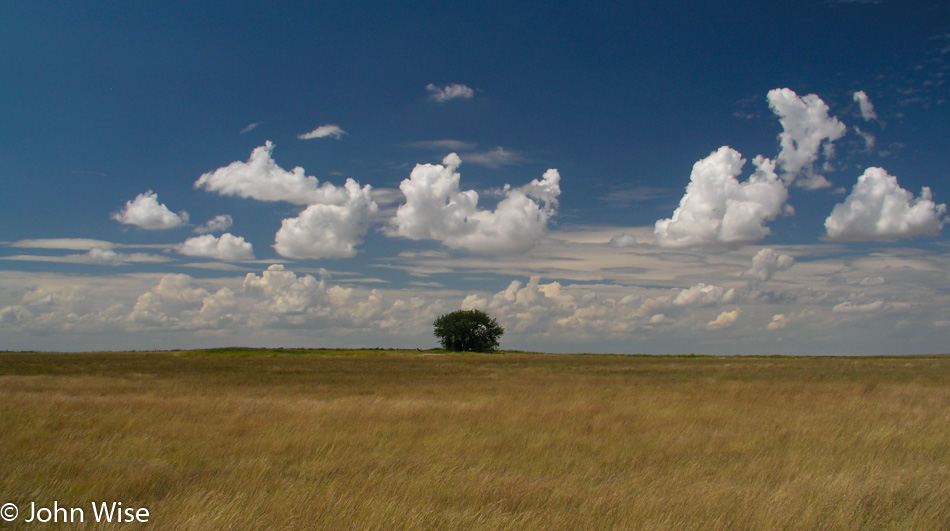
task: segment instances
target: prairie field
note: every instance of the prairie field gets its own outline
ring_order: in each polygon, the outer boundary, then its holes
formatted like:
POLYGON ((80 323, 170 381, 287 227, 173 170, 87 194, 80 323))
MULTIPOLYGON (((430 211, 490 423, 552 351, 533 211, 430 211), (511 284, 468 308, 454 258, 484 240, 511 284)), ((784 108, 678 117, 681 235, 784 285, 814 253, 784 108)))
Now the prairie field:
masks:
POLYGON ((186 352, 76 353, 0 353, 0 504, 14 503, 22 518, 0 528, 321 529, 465 528, 470 529, 766 529, 933 529, 950 527, 950 357, 831 358, 556 355, 525 353, 473 354, 403 351, 329 351, 222 349, 186 352), (148 524, 92 524, 89 503, 114 502, 149 510, 148 524), (30 502, 50 507, 87 507, 85 523, 23 523, 30 502))

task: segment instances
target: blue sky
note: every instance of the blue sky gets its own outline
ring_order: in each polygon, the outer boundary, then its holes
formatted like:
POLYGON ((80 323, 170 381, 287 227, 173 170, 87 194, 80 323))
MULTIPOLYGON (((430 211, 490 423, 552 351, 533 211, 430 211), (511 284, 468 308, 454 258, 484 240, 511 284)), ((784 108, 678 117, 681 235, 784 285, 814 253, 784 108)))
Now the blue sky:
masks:
POLYGON ((946 237, 950 125, 950 9, 943 2, 836 1, 547 4, 542 7, 416 3, 232 2, 214 7, 178 2, 89 5, 52 1, 0 5, 0 157, 0 349, 174 348, 233 344, 279 346, 434 346, 430 323, 440 314, 460 308, 484 308, 507 328, 503 347, 557 351, 833 354, 944 352, 950 325, 950 264, 946 237))

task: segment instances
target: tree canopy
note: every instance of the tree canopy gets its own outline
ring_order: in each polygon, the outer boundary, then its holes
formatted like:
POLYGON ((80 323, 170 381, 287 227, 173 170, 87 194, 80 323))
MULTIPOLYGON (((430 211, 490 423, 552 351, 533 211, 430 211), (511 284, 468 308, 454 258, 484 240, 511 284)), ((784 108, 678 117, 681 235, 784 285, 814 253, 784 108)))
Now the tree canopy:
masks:
POLYGON ((504 331, 497 321, 481 310, 459 310, 438 317, 434 322, 434 334, 440 341, 443 348, 452 351, 488 352, 494 351, 498 347, 500 338, 504 331))

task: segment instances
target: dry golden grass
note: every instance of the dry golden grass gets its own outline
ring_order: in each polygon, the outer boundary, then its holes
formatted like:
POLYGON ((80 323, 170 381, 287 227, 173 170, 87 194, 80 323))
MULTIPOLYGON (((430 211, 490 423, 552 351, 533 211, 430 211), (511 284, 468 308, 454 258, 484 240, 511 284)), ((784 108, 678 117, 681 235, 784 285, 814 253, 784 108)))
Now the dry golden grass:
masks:
POLYGON ((210 353, 0 354, 0 503, 80 505, 113 500, 150 510, 150 529, 619 528, 810 529, 943 528, 950 526, 950 358, 703 358, 515 354, 459 355, 377 352, 290 354, 218 351, 210 353))

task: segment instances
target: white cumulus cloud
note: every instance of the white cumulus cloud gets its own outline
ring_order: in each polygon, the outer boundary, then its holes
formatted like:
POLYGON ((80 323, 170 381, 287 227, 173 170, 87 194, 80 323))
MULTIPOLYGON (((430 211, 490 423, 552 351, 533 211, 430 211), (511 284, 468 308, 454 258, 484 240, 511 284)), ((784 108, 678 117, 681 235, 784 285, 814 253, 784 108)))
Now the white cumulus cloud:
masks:
POLYGON ((426 86, 426 90, 430 93, 430 98, 438 102, 445 102, 454 99, 469 99, 474 97, 475 91, 463 84, 453 83, 441 88, 431 83, 426 86))
POLYGON ((788 325, 789 321, 785 314, 774 314, 772 320, 767 326, 767 330, 772 331, 785 329, 788 325))
POLYGON ((778 272, 788 270, 794 263, 794 259, 788 255, 780 255, 770 248, 763 248, 753 257, 751 267, 742 273, 742 277, 764 282, 772 278, 778 272))
POLYGON ((889 174, 882 168, 870 167, 861 175, 844 202, 836 205, 824 223, 828 237, 833 240, 844 241, 892 241, 920 236, 933 236, 939 234, 946 221, 947 204, 934 204, 931 191, 927 186, 923 188, 919 197, 914 197, 912 193, 899 186, 897 178, 889 174))
POLYGON ((327 182, 320 184, 316 177, 306 176, 303 168, 296 167, 291 171, 283 170, 272 158, 273 143, 269 141, 264 145, 254 149, 247 163, 238 161, 201 176, 194 186, 227 195, 234 195, 266 201, 285 201, 309 206, 296 217, 284 219, 275 237, 275 250, 284 257, 307 258, 352 257, 356 252, 354 247, 362 242, 362 238, 379 209, 372 197, 372 188, 368 185, 361 187, 354 179, 347 179, 344 185, 339 187, 327 182))
POLYGON ((165 205, 158 202, 157 194, 149 190, 147 192, 140 194, 133 200, 127 201, 124 208, 110 217, 114 220, 124 224, 134 225, 147 230, 162 230, 180 227, 188 222, 188 214, 183 211, 177 214, 169 210, 165 205))
POLYGON ((327 183, 320 184, 316 177, 305 175, 304 168, 296 167, 289 171, 285 170, 276 164, 272 157, 274 143, 267 141, 264 146, 259 146, 253 150, 247 162, 235 161, 229 165, 202 175, 193 186, 224 195, 233 195, 265 201, 283 201, 303 205, 323 203, 338 204, 346 201, 348 195, 344 188, 327 183))
POLYGON ((863 91, 855 91, 853 94, 853 100, 858 103, 861 115, 864 120, 867 121, 878 120, 874 107, 866 93, 863 91))
POLYGON ((719 286, 700 283, 682 291, 673 299, 673 306, 702 307, 713 306, 721 303, 726 304, 735 300, 736 296, 735 289, 731 287, 727 290, 719 286))
POLYGON ((319 138, 331 137, 338 139, 347 133, 338 126, 333 124, 326 124, 318 127, 308 133, 298 135, 298 139, 305 140, 319 138))
POLYGON ((434 239, 451 248, 501 255, 519 254, 535 246, 543 235, 549 220, 557 211, 560 176, 556 169, 547 170, 540 181, 536 179, 521 188, 504 187, 504 197, 493 211, 478 209, 478 193, 473 190, 462 191, 459 186, 460 174, 456 171, 462 160, 454 152, 445 157, 441 165, 419 164, 412 171, 409 178, 401 181, 400 188, 407 200, 399 207, 391 224, 390 234, 411 239, 434 239))
POLYGON ((276 235, 274 248, 280 255, 291 258, 347 258, 356 255, 355 246, 361 242, 370 222, 378 212, 377 204, 373 201, 371 187, 367 185, 361 188, 354 180, 348 179, 342 189, 346 199, 335 204, 318 204, 310 205, 296 217, 285 219, 276 235))
POLYGON ((784 131, 779 135, 780 149, 777 162, 784 172, 782 178, 789 183, 793 182, 807 189, 816 189, 832 186, 824 176, 816 173, 814 166, 823 150, 826 160, 833 156, 833 142, 843 136, 847 130, 846 126, 835 118, 828 115, 829 108, 815 93, 800 97, 791 89, 783 88, 770 90, 767 97, 771 109, 779 118, 784 131), (800 177, 804 178, 799 181, 795 181, 800 177))
POLYGON ((176 248, 179 253, 188 256, 213 258, 225 261, 249 260, 254 258, 252 247, 250 243, 245 241, 243 237, 237 237, 227 232, 218 237, 208 234, 187 239, 187 240, 176 248))
POLYGON ((716 330, 725 328, 729 328, 735 325, 741 312, 740 308, 737 308, 732 311, 724 311, 719 314, 716 319, 707 323, 706 328, 708 330, 716 330))
POLYGON ((694 164, 686 191, 672 217, 656 221, 654 233, 657 242, 660 246, 669 248, 734 246, 758 240, 771 233, 764 223, 776 218, 781 212, 788 195, 786 187, 774 172, 774 164, 771 160, 758 156, 753 160, 756 170, 747 182, 737 181, 745 162, 740 153, 727 146, 724 146, 694 164))
POLYGON ((227 214, 216 216, 204 224, 194 229, 194 232, 202 234, 227 231, 232 226, 233 220, 231 216, 227 214))

